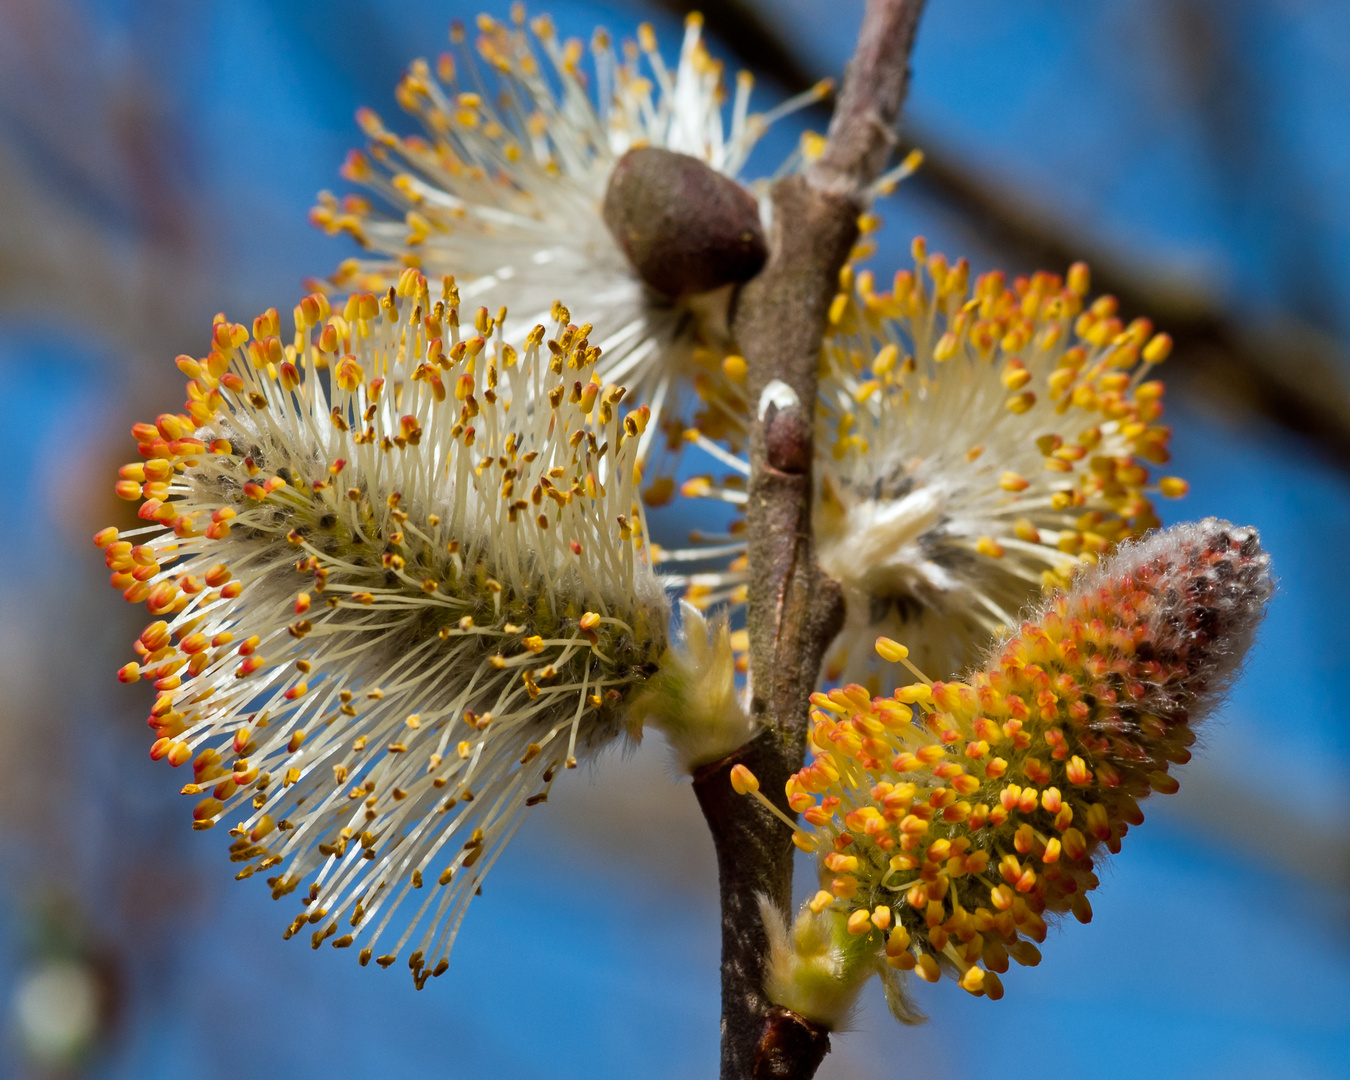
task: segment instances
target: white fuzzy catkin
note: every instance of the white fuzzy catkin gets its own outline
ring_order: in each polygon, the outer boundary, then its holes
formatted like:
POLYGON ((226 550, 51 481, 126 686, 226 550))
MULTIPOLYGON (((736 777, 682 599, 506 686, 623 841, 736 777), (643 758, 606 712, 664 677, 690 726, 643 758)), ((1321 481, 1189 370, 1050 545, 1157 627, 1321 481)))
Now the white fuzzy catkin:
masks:
POLYGON ((133 427, 143 461, 123 467, 117 494, 140 503, 145 529, 99 533, 115 585, 157 617, 135 643, 140 659, 122 669, 122 681, 155 680, 153 757, 192 766, 198 828, 228 819, 240 878, 267 870, 275 898, 309 885, 288 936, 313 923, 313 945, 360 946, 360 959, 387 965, 406 948, 417 985, 440 972, 466 907, 529 807, 544 802, 556 773, 621 732, 630 691, 654 671, 665 648, 669 606, 647 559, 635 472, 646 407, 621 415, 622 388, 592 379, 598 353, 564 307, 554 304, 552 333, 536 325, 518 353, 503 337, 502 318, 479 308, 470 331, 461 335, 453 280, 433 303, 425 279, 410 269, 384 297, 355 293, 338 314, 317 294, 295 308, 295 341, 283 347, 275 309, 246 327, 219 320, 208 357, 177 360, 190 379, 186 411, 133 427))
MULTIPOLYGON (((464 27, 451 31, 457 49, 434 64, 414 62, 398 88, 399 104, 421 122, 426 136, 399 137, 368 108, 357 114, 370 146, 349 156, 342 175, 372 191, 379 206, 359 197, 322 194, 311 218, 330 233, 349 233, 373 254, 344 263, 335 279, 340 286, 382 290, 408 265, 459 277, 466 302, 489 297, 523 316, 523 327, 544 319, 554 296, 583 296, 604 355, 599 368, 606 381, 621 381, 659 417, 667 400, 679 391, 678 377, 697 372, 696 345, 725 346, 725 289, 717 302, 672 303, 645 287, 605 224, 601 207, 615 163, 633 146, 650 146, 691 155, 727 177, 738 178, 754 145, 777 118, 822 98, 830 88, 825 82, 763 113, 750 113, 751 75, 741 72, 727 116, 722 68, 701 43, 702 17, 689 16, 677 65, 667 68, 648 24, 618 55, 607 32, 597 29, 590 46, 593 73, 584 71, 586 50, 579 41, 561 41, 547 16, 527 21, 519 5, 508 22, 480 15, 473 50, 464 27)), ((767 216, 767 183, 750 183, 767 216)), ((779 175, 798 167, 802 157, 796 152, 777 170, 779 175)))

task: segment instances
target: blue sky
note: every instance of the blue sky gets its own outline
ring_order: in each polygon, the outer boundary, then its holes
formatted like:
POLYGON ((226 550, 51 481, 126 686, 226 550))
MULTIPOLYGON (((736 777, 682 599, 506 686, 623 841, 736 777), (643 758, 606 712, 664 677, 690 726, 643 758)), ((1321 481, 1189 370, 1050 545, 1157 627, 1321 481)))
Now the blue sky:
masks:
MULTIPOLYGON (((38 884, 55 879, 77 895, 91 937, 127 934, 125 1011, 90 1076, 131 1079, 356 1075, 526 1078, 708 1077, 716 1064, 717 922, 711 851, 694 803, 651 742, 633 757, 610 756, 524 829, 474 905, 446 976, 417 995, 403 971, 361 970, 343 954, 280 941, 286 915, 257 888, 229 881, 219 834, 189 835, 167 778, 143 759, 143 729, 111 680, 122 625, 87 594, 103 573, 85 539, 95 484, 79 477, 140 402, 178 393, 132 380, 139 367, 126 340, 33 310, 0 315, 0 389, 10 420, 0 431, 12 494, 0 507, 10 557, 0 568, 0 627, 7 691, 30 707, 63 709, 67 830, 58 854, 38 852, 22 821, 0 835, 0 855, 17 868, 0 894, 0 987, 31 960, 27 924, 38 884), (125 845, 169 899, 138 922, 120 908, 125 845), (73 641, 109 669, 91 673, 65 657, 73 641), (57 705, 32 689, 33 675, 67 687, 57 705), (156 848, 168 821, 183 834, 156 848)), ((870 1001, 819 1075, 980 1077, 997 1068, 1071 1069, 1077 1077, 1344 1077, 1350 958, 1346 867, 1307 864, 1344 858, 1350 735, 1342 702, 1348 669, 1339 621, 1350 602, 1339 542, 1350 529, 1350 479, 1294 435, 1203 400, 1173 395, 1175 472, 1192 480, 1192 495, 1166 509, 1171 519, 1217 514, 1260 527, 1281 585, 1246 675, 1207 730, 1195 796, 1154 807, 1104 877, 1093 924, 1052 933, 1041 967, 1011 973, 1004 1002, 972 1001, 950 984, 918 989, 931 1024, 903 1031, 870 1001), (1271 850, 1262 822, 1290 831, 1286 858, 1271 850)), ((932 0, 914 59, 912 116, 947 151, 1129 261, 1253 316, 1292 310, 1345 341, 1350 283, 1350 8, 1330 2, 1189 3, 1217 13, 1226 51, 1243 68, 1240 86, 1164 3, 932 0), (1228 140, 1199 120, 1208 106, 1228 140)), ((440 51, 456 3, 238 0, 230 3, 76 5, 94 54, 111 67, 139 66, 175 139, 172 173, 191 201, 209 272, 184 302, 203 331, 216 309, 238 318, 297 295, 303 276, 324 273, 348 252, 306 224, 305 213, 357 137, 352 111, 370 103, 394 123, 393 84, 407 59, 440 51)), ((765 1, 813 71, 837 75, 857 25, 859 2, 765 1)), ((889 277, 917 230, 984 269, 998 256, 963 224, 936 216, 902 190, 880 207, 889 222, 875 266, 889 277)), ((599 20, 621 35, 650 16, 673 53, 679 25, 639 5, 563 3, 551 8, 564 33, 586 35, 599 20)), ((799 134, 787 122, 761 156, 781 155, 799 134)))

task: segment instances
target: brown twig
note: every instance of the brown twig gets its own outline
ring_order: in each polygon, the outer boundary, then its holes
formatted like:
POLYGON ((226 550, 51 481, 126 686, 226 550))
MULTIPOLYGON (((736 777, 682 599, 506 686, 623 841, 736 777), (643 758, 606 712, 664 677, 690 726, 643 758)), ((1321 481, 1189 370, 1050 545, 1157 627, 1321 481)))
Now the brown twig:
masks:
POLYGON ((855 241, 863 190, 881 173, 896 141, 893 129, 908 85, 908 58, 923 0, 869 0, 825 153, 808 173, 780 180, 773 192, 773 226, 766 269, 742 289, 733 323, 734 335, 748 363, 751 400, 760 403, 751 434, 751 473, 747 510, 751 711, 765 730, 734 756, 701 772, 693 783, 717 850, 722 906, 722 1080, 746 1080, 757 1075, 808 1080, 824 1053, 799 1055, 793 1071, 783 1071, 785 1056, 765 1024, 768 1005, 761 990, 766 939, 757 901, 761 893, 786 912, 790 903, 793 848, 788 830, 756 802, 733 795, 728 776, 732 764, 744 763, 759 777, 763 790, 781 802, 784 782, 803 763, 809 700, 826 650, 843 622, 841 590, 817 565, 811 536, 812 424, 820 346, 840 271, 855 241))

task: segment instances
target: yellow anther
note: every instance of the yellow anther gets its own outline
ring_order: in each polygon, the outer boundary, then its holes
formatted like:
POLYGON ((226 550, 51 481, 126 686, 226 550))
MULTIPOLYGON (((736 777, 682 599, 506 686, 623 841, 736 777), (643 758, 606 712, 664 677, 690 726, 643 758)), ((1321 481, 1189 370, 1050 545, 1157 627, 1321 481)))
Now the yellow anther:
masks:
POLYGON ((738 764, 731 768, 730 778, 734 790, 740 795, 754 794, 759 792, 759 783, 757 778, 746 766, 738 764))
POLYGON ((992 558, 1001 558, 1005 552, 1003 547, 996 541, 992 538, 987 536, 981 536, 976 543, 976 551, 980 554, 992 558))
POLYGON ((941 973, 940 968, 935 958, 930 954, 925 953, 917 958, 915 972, 927 982, 934 983, 938 981, 941 973))
POLYGON ((895 369, 898 363, 900 354, 898 346, 892 343, 879 350, 871 366, 872 373, 878 377, 883 377, 895 369))
POLYGON ((724 374, 733 381, 739 384, 744 382, 748 371, 748 367, 744 357, 737 354, 725 356, 721 365, 724 374))
POLYGON ((1172 338, 1168 334, 1158 333, 1144 347, 1142 353, 1143 359, 1150 364, 1162 363, 1171 353, 1173 346, 1172 338))
POLYGON ((1090 273, 1088 265, 1082 262, 1076 262, 1070 266, 1067 276, 1067 284, 1070 291, 1081 298, 1086 296, 1090 288, 1090 273))
POLYGON ((875 645, 876 652, 884 659, 890 662, 899 662, 904 660, 909 656, 909 651, 906 646, 887 637, 882 636, 877 638, 875 645))
POLYGON ((984 982, 986 975, 985 971, 977 966, 972 965, 960 978, 959 985, 968 992, 977 996, 984 993, 984 982))

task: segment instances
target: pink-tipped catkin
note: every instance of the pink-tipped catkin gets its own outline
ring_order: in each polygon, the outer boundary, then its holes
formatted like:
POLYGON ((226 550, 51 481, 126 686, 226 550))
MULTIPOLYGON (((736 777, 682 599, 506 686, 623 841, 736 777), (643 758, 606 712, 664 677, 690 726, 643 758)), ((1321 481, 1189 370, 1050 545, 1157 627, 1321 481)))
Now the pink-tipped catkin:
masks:
MULTIPOLYGON (((787 782, 788 801, 817 831, 822 889, 811 908, 831 908, 848 920, 848 933, 873 937, 890 965, 935 981, 944 970, 971 993, 998 998, 1009 958, 1036 964, 1048 916, 1072 911, 1084 923, 1092 917, 1086 894, 1099 883, 1093 867, 1101 847, 1117 853, 1128 828, 1144 821, 1138 802, 1154 791, 1171 794, 1179 786, 1168 770, 1189 760, 1194 724, 1225 690, 1252 639, 1272 590, 1268 561, 1255 530, 1210 519, 1153 533, 1090 570, 1036 611, 967 680, 905 686, 887 698, 873 698, 859 685, 813 695, 812 762, 787 782)), ((878 652, 904 658, 900 644, 881 638, 878 652)))

